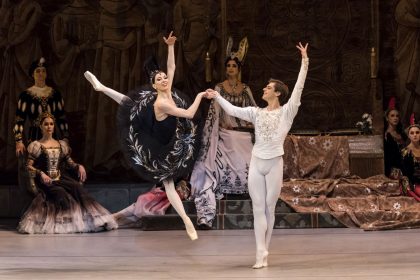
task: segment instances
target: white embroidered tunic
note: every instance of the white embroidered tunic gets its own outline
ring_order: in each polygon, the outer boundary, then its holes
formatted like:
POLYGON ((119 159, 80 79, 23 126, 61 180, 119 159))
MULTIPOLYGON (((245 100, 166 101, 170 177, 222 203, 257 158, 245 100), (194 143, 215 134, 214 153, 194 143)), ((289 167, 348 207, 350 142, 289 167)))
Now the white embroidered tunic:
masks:
POLYGON ((225 111, 230 115, 253 123, 255 127, 255 144, 252 151, 252 154, 261 159, 270 159, 284 154, 284 150, 283 147, 285 139, 292 125, 294 119, 298 111, 300 104, 301 97, 308 69, 309 61, 308 57, 302 60, 300 71, 294 88, 289 101, 283 106, 277 109, 270 111, 265 108, 251 107, 247 107, 243 108, 234 106, 219 95, 215 99, 225 111))

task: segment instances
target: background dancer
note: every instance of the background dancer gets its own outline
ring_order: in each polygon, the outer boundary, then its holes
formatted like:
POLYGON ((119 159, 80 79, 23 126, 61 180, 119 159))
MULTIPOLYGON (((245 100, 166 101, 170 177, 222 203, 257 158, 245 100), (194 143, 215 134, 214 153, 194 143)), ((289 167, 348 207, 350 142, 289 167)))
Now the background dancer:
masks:
POLYGON ((24 215, 18 227, 18 231, 22 233, 70 233, 93 232, 105 230, 109 230, 117 228, 117 224, 111 214, 103 207, 91 197, 83 187, 83 184, 86 178, 86 172, 83 166, 74 162, 70 156, 71 149, 66 141, 53 139, 53 135, 55 126, 55 120, 52 114, 45 112, 39 118, 40 127, 43 135, 39 141, 36 140, 30 143, 27 150, 28 152, 27 169, 33 178, 33 188, 37 193, 30 206, 24 215), (78 178, 78 181, 66 174, 66 168, 74 171, 78 178))
MULTIPOLYGON (((248 194, 248 178, 249 166, 253 145, 252 141, 253 127, 250 123, 226 114, 217 102, 213 101, 210 105, 203 130, 202 145, 190 179, 191 186, 197 212, 197 224, 200 229, 211 229, 216 216, 216 199, 220 199, 227 194, 248 194)), ((246 37, 239 43, 239 50, 234 53, 231 49, 233 43, 230 37, 227 49, 225 64, 226 79, 215 86, 215 90, 221 94, 227 101, 236 106, 241 107, 256 106, 252 93, 249 87, 240 80, 242 67, 248 48, 248 41, 246 37)))

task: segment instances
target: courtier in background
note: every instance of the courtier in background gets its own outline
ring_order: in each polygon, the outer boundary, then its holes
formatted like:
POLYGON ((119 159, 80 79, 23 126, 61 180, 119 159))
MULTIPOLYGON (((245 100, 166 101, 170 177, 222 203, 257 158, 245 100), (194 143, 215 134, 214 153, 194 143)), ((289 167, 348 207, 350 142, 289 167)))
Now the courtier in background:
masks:
POLYGON ((23 216, 18 227, 18 231, 22 233, 70 233, 93 232, 117 228, 117 224, 111 214, 91 197, 83 187, 83 183, 86 179, 86 172, 83 166, 74 162, 70 156, 71 150, 67 142, 61 140, 57 141, 53 136, 55 124, 54 117, 50 113, 46 112, 39 116, 40 128, 42 132, 42 138, 31 142, 28 147, 28 153, 27 168, 33 179, 34 190, 38 191, 30 206, 23 216), (70 175, 66 175, 68 170, 77 176, 77 180, 73 179, 70 175))
MULTIPOLYGON (((212 101, 205 122, 202 144, 199 157, 194 167, 190 180, 197 211, 197 225, 203 229, 211 229, 216 215, 216 199, 220 199, 226 194, 248 194, 248 171, 251 158, 253 127, 251 123, 229 115, 223 110, 217 102, 212 101)), ((241 41, 237 52, 232 52, 232 39, 230 37, 226 53, 225 69, 226 79, 222 82, 217 84, 215 89, 221 96, 234 105, 240 107, 256 106, 251 90, 246 84, 241 82, 241 68, 248 49, 248 42, 246 37, 241 41)))
POLYGON ((396 98, 392 97, 389 102, 388 108, 385 113, 385 120, 384 147, 384 155, 385 171, 385 175, 395 179, 398 179, 401 168, 402 162, 401 155, 401 151, 406 145, 407 140, 407 136, 404 132, 400 117, 400 114, 395 105, 395 99, 396 98))
POLYGON ((39 1, 31 0, 3 0, 0 15, 1 29, 3 34, 0 39, 1 62, 0 63, 0 120, 1 124, 0 129, 0 170, 9 171, 15 171, 16 167, 16 151, 14 143, 14 132, 16 107, 19 94, 33 84, 33 73, 27 73, 34 60, 38 59, 42 56, 41 45, 41 37, 40 30, 45 18, 39 1))
POLYGON ((407 147, 402 150, 402 172, 403 176, 401 180, 401 188, 402 194, 410 196, 414 198, 420 202, 420 126, 415 120, 414 114, 412 114, 410 118, 410 125, 407 129, 407 132, 410 142, 407 147))
POLYGON ((40 114, 47 112, 51 113, 55 118, 58 130, 58 135, 54 135, 59 139, 68 139, 68 125, 65 117, 64 102, 59 91, 47 85, 46 84, 47 72, 45 58, 41 58, 38 60, 33 62, 29 70, 29 74, 34 78, 34 85, 25 90, 20 94, 16 111, 16 121, 13 130, 15 135, 16 145, 16 154, 19 155, 25 151, 25 142, 29 143, 35 140, 39 140, 42 136, 41 130, 38 122, 40 114), (30 121, 28 134, 24 133, 24 126, 27 119, 30 121))
POLYGON ((15 124, 13 129, 16 145, 16 154, 19 159, 19 185, 23 186, 33 192, 34 191, 28 183, 28 180, 25 165, 26 160, 25 156, 26 146, 33 141, 38 140, 42 137, 39 120, 40 115, 47 112, 53 114, 57 128, 54 132, 54 139, 67 140, 69 135, 68 132, 68 126, 65 115, 64 102, 60 92, 56 89, 51 87, 46 84, 47 72, 47 65, 45 59, 42 57, 32 63, 29 69, 29 74, 34 80, 33 86, 20 93, 16 111, 15 124), (25 122, 29 121, 29 128, 25 132, 25 122))

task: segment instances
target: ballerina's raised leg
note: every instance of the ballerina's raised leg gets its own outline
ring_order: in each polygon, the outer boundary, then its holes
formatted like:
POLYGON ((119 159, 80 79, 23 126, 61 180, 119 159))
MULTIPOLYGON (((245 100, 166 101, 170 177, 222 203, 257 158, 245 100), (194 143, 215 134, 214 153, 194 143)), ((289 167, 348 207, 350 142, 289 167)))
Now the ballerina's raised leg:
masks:
MULTIPOLYGON (((191 240, 195 240, 198 238, 193 224, 190 219, 187 215, 184 208, 181 200, 178 194, 175 189, 174 183, 172 179, 168 179, 163 181, 168 199, 171 204, 175 209, 182 219, 185 225, 187 233, 191 240)), ((92 84, 93 88, 97 91, 101 91, 111 98, 119 104, 123 103, 124 99, 130 98, 114 90, 103 85, 93 74, 88 71, 85 71, 84 75, 88 81, 92 84)))
POLYGON ((123 94, 103 85, 96 77, 95 75, 88 71, 87 70, 84 74, 85 78, 90 82, 95 90, 98 91, 104 92, 107 96, 111 98, 119 104, 122 104, 123 100, 128 97, 123 94))

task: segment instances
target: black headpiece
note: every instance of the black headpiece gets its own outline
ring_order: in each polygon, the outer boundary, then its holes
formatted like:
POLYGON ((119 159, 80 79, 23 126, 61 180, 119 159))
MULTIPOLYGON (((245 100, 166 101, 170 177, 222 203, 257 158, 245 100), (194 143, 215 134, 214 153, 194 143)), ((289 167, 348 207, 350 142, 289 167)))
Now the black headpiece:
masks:
POLYGON ((46 68, 47 64, 46 66, 46 61, 42 56, 41 58, 33 62, 32 63, 29 69, 29 76, 30 74, 31 78, 36 68, 41 67, 42 67, 46 68))
POLYGON ((155 57, 154 56, 150 56, 152 57, 147 58, 144 63, 144 69, 146 73, 151 84, 153 84, 156 74, 160 73, 161 71, 155 57))

